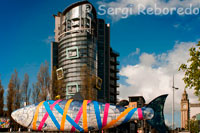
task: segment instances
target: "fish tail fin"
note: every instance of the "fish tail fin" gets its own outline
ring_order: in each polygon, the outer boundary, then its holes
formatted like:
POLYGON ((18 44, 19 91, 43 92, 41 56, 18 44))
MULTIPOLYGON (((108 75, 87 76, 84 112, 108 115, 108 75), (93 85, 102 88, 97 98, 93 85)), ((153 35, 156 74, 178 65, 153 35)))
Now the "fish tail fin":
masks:
POLYGON ((150 125, 161 133, 165 133, 169 131, 168 130, 165 124, 164 113, 163 115, 164 106, 166 99, 168 95, 169 94, 164 94, 166 95, 162 95, 156 98, 147 105, 146 107, 152 108, 154 111, 154 116, 151 120, 147 120, 147 123, 150 124, 150 125))

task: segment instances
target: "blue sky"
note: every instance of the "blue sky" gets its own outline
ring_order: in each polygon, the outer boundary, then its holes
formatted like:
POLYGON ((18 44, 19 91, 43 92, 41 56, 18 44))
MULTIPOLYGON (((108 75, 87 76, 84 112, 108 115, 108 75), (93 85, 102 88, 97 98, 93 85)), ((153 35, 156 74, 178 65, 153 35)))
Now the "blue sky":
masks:
MULTIPOLYGON (((46 59, 50 64, 50 42, 54 33, 54 19, 52 15, 57 13, 59 11, 63 11, 69 4, 76 2, 76 0, 28 0, 1 0, 0 5, 1 18, 0 25, 1 26, 0 35, 1 44, 0 51, 0 59, 1 63, 0 72, 3 86, 6 90, 11 76, 15 68, 19 73, 21 81, 22 82, 24 73, 29 73, 31 83, 35 81, 41 63, 43 63, 46 59)), ((154 55, 159 55, 163 53, 169 53, 169 51, 173 51, 175 45, 179 42, 196 42, 200 37, 199 27, 200 29, 200 15, 190 15, 180 16, 175 14, 173 15, 163 15, 159 16, 151 15, 132 15, 125 19, 113 20, 113 18, 107 15, 99 16, 99 17, 104 19, 111 24, 111 44, 112 48, 120 53, 119 61, 121 62, 119 68, 125 67, 128 65, 135 65, 140 64, 140 58, 143 52, 154 55), (139 48, 140 53, 129 56, 136 51, 136 48, 139 48)), ((129 84, 125 81, 128 77, 122 74, 121 77, 120 83, 125 85, 129 84)), ((90 1, 98 9, 97 1, 90 1)), ((113 2, 111 0, 103 2, 107 3, 113 2)), ((124 0, 116 0, 115 3, 123 1, 124 0)))

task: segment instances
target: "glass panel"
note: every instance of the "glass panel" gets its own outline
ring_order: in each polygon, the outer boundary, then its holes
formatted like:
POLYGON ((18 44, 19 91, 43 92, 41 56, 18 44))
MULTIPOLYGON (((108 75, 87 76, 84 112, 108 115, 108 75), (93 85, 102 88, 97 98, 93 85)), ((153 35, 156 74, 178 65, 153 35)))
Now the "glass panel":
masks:
POLYGON ((68 89, 68 94, 72 94, 76 93, 76 85, 72 85, 74 86, 69 86, 68 89))
POLYGON ((64 69, 60 68, 56 70, 57 76, 57 78, 58 80, 63 79, 64 75, 63 70, 64 69))
POLYGON ((79 58, 79 54, 78 47, 70 47, 72 48, 67 48, 66 51, 67 55, 67 59, 79 58))
POLYGON ((101 90, 102 80, 101 78, 97 77, 96 88, 100 90, 101 90))

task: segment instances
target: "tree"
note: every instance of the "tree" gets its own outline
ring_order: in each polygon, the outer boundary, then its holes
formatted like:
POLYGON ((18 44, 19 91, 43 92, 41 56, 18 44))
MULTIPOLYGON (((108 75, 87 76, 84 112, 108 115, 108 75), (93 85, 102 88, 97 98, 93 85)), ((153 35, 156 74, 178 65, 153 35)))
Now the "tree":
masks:
POLYGON ((39 95, 39 101, 46 101, 49 97, 49 100, 51 96, 50 95, 50 80, 49 71, 49 67, 47 62, 46 60, 44 65, 43 62, 40 67, 40 69, 37 76, 37 83, 35 85, 36 88, 40 90, 39 95))
MULTIPOLYGON (((8 88, 7 92, 8 90, 7 95, 7 105, 8 115, 7 113, 8 117, 11 117, 11 114, 14 109, 14 103, 13 105, 14 101, 15 92, 14 89, 14 77, 13 74, 9 82, 8 87, 8 88)), ((10 119, 11 121, 11 118, 10 119)))
POLYGON ((22 85, 22 96, 23 102, 25 102, 27 106, 29 103, 30 95, 31 93, 31 89, 29 89, 29 77, 27 73, 24 75, 24 79, 22 85))
POLYGON ((199 132, 198 128, 199 129, 198 121, 196 120, 192 120, 188 121, 188 124, 186 125, 186 129, 191 131, 189 132, 191 133, 198 133, 199 132), (190 124, 190 128, 189 126, 190 124))
POLYGON ((0 116, 4 116, 3 115, 4 110, 3 112, 4 105, 4 91, 3 87, 1 83, 1 78, 0 81, 0 116))
POLYGON ((64 99, 65 97, 65 89, 62 88, 64 88, 63 79, 58 80, 57 77, 57 71, 56 73, 57 68, 55 67, 54 66, 52 73, 52 81, 51 79, 52 84, 51 95, 54 100, 59 99, 64 99))
POLYGON ((97 96, 96 83, 96 76, 92 74, 91 70, 86 66, 88 65, 84 65, 81 69, 81 73, 82 85, 80 92, 82 96, 84 99, 93 100, 97 100, 97 96))
POLYGON ((198 98, 199 96, 199 101, 200 99, 200 42, 195 46, 197 47, 193 47, 189 49, 190 54, 190 58, 187 61, 188 65, 186 64, 181 64, 180 68, 179 66, 179 72, 181 69, 184 73, 185 71, 185 75, 183 79, 185 84, 186 84, 185 88, 194 89, 195 92, 194 93, 198 98))
POLYGON ((21 100, 21 94, 20 85, 20 81, 18 75, 18 73, 15 69, 14 74, 12 74, 10 81, 8 85, 7 101, 8 114, 10 115, 12 111, 17 109, 20 108, 21 100))
POLYGON ((15 70, 11 77, 10 82, 9 81, 7 92, 8 90, 7 95, 7 110, 8 110, 7 114, 10 120, 10 127, 11 127, 15 129, 19 128, 20 125, 18 124, 12 119, 11 114, 13 111, 19 108, 20 108, 21 102, 22 102, 21 100, 21 96, 20 81, 18 76, 18 72, 15 70))
POLYGON ((32 95, 32 99, 33 103, 38 103, 39 101, 40 89, 39 89, 37 84, 36 83, 34 84, 33 82, 32 87, 32 93, 31 91, 32 95))
POLYGON ((14 89, 15 94, 14 97, 14 108, 15 110, 20 108, 22 102, 21 93, 20 84, 20 80, 18 76, 18 73, 15 69, 13 76, 12 74, 14 89))

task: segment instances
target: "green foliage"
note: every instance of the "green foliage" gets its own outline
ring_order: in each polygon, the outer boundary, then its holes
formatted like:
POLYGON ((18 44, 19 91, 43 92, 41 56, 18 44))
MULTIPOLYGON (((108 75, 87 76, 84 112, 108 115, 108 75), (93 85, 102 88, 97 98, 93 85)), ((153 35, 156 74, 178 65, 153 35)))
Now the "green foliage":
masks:
POLYGON ((198 131, 198 121, 196 120, 192 120, 188 121, 188 124, 186 125, 186 129, 191 131, 189 132, 191 133, 198 133, 199 129, 198 131), (190 124, 190 128, 189 126, 190 124))
POLYGON ((199 101, 200 99, 200 41, 196 46, 198 47, 193 47, 189 49, 190 54, 190 58, 187 61, 188 65, 186 64, 182 64, 179 68, 179 72, 181 69, 184 73, 185 71, 185 75, 183 79, 185 84, 186 84, 185 88, 194 89, 195 92, 194 93, 198 98, 199 96, 199 101))

